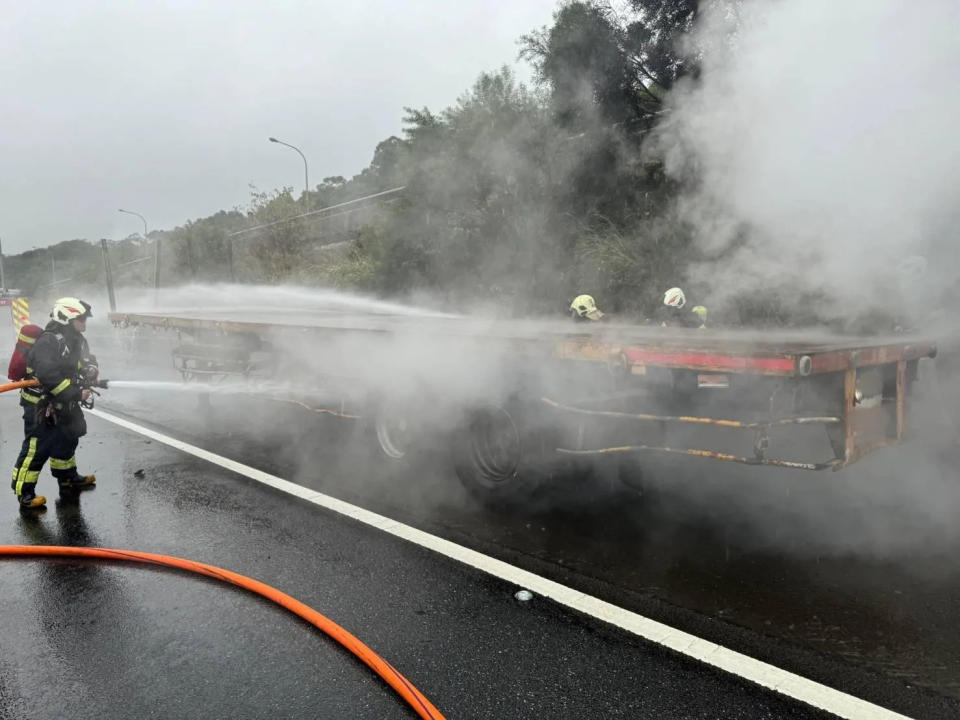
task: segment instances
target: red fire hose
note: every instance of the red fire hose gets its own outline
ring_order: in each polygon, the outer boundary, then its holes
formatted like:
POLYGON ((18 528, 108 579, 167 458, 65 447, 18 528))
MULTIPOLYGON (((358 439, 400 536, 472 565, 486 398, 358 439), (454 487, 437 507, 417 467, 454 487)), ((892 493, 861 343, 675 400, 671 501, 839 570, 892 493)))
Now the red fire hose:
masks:
POLYGON ((445 720, 443 716, 425 696, 391 665, 353 635, 320 613, 292 597, 272 587, 251 578, 214 566, 172 556, 127 550, 91 547, 16 545, 0 546, 0 556, 44 556, 92 558, 142 563, 182 569, 222 581, 243 588, 270 600, 290 611, 313 625, 335 640, 361 660, 391 686, 423 720, 445 720))

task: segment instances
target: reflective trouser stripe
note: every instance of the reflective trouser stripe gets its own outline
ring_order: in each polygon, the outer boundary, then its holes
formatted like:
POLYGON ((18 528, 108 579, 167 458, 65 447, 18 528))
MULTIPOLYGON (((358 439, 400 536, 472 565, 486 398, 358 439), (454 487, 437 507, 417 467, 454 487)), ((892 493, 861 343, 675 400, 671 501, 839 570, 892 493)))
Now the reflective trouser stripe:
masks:
POLYGON ((22 489, 24 484, 36 483, 39 477, 40 471, 31 471, 29 468, 36 454, 37 444, 37 437, 30 438, 28 453, 17 472, 16 479, 15 493, 19 497, 22 493, 22 489))
POLYGON ((76 468, 75 456, 65 460, 56 459, 51 457, 50 460, 50 464, 51 470, 67 470, 76 468))

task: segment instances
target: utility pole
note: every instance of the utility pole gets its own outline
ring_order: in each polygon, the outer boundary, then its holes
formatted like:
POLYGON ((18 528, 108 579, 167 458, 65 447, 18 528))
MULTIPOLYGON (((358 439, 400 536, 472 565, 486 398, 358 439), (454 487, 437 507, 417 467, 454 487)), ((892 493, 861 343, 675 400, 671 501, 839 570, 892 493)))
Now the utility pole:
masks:
POLYGON ((225 239, 226 245, 226 249, 230 281, 235 284, 236 278, 234 263, 233 242, 232 237, 228 234, 225 239))
POLYGON ((0 286, 2 286, 3 291, 6 291, 7 285, 6 285, 4 272, 3 263, 2 242, 0 242, 0 286))
POLYGON ((105 272, 105 277, 108 293, 109 304, 111 312, 116 312, 116 303, 114 286, 109 258, 107 243, 107 239, 104 238, 100 240, 105 272))

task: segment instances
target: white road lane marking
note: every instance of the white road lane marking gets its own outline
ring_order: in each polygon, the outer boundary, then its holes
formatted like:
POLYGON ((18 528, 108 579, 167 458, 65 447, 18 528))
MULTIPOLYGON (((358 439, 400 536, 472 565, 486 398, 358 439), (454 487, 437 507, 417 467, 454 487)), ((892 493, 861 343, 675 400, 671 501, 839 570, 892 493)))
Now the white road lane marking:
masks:
POLYGON ((295 496, 436 552, 585 614, 781 694, 849 720, 909 720, 904 716, 874 704, 737 652, 565 586, 517 567, 383 516, 160 433, 95 408, 87 413, 248 478, 295 496))

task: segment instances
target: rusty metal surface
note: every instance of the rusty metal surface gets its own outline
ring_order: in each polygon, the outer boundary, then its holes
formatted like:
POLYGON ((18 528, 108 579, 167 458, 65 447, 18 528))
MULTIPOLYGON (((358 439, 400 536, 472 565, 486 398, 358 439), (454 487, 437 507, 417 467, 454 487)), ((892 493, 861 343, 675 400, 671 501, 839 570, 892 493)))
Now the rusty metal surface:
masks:
POLYGON ((139 313, 110 313, 109 320, 118 327, 135 326, 228 333, 250 333, 265 336, 284 331, 339 333, 380 333, 392 335, 460 336, 479 341, 491 340, 554 343, 554 354, 559 358, 611 364, 640 369, 646 365, 720 372, 786 376, 802 376, 797 364, 805 355, 810 357, 810 374, 845 371, 850 368, 912 360, 935 355, 937 346, 931 340, 901 336, 874 338, 831 335, 816 331, 757 331, 670 328, 610 323, 585 325, 555 320, 507 320, 459 316, 362 313, 266 311, 178 310, 173 312, 139 313))

